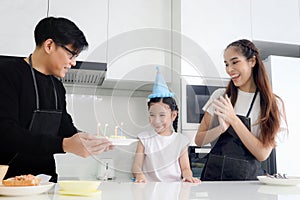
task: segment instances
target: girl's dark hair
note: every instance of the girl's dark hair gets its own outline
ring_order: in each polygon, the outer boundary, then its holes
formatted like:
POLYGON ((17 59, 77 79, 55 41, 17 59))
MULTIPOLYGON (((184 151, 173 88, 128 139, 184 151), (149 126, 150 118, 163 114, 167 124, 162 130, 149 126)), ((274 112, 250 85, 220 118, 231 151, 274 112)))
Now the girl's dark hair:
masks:
MULTIPOLYGON (((177 111, 177 114, 179 111, 178 107, 174 98, 170 97, 162 97, 164 98, 159 97, 157 98, 151 98, 148 102, 148 111, 150 107, 150 106, 155 103, 161 102, 166 104, 170 107, 171 111, 177 111)), ((178 121, 179 115, 178 113, 177 116, 173 122, 173 127, 175 131, 176 132, 177 132, 178 126, 178 121)))
POLYGON ((35 40, 36 46, 41 46, 46 39, 51 39, 56 43, 60 45, 67 45, 71 44, 73 48, 74 48, 76 52, 80 52, 86 48, 88 47, 88 43, 82 31, 71 21, 65 18, 48 17, 43 19, 36 25, 34 33, 35 40))
MULTIPOLYGON (((256 62, 252 70, 254 82, 255 82, 257 89, 260 93, 260 107, 261 109, 260 114, 260 118, 258 122, 260 124, 261 134, 261 138, 260 138, 264 145, 271 145, 275 146, 275 137, 280 126, 280 112, 278 107, 276 97, 282 101, 279 97, 273 94, 270 82, 264 65, 261 58, 259 51, 256 47, 251 41, 244 39, 233 42, 228 45, 225 50, 231 47, 235 48, 237 52, 239 52, 248 60, 255 58, 256 62)), ((226 94, 231 97, 231 102, 233 106, 235 105, 237 98, 238 89, 231 80, 228 85, 226 89, 226 94)))

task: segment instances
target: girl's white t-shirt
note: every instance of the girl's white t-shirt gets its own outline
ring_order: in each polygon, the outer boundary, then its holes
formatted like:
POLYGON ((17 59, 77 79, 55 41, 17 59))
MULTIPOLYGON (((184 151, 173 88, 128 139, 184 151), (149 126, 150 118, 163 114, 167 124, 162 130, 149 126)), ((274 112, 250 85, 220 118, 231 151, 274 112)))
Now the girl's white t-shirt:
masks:
MULTIPOLYGON (((242 91, 243 90, 238 89, 238 96, 235 107, 234 108, 235 113, 242 116, 246 116, 250 107, 253 98, 255 93, 251 93, 242 91)), ((260 115, 260 95, 259 91, 256 97, 256 98, 249 116, 251 119, 251 133, 255 135, 258 139, 261 131, 258 122, 260 115)), ((277 102, 281 115, 281 119, 280 126, 279 130, 277 134, 276 141, 277 144, 284 142, 287 136, 287 125, 284 119, 282 102, 278 99, 277 98, 277 102)), ((214 116, 214 109, 211 105, 214 100, 225 94, 225 88, 220 88, 215 91, 211 96, 207 103, 203 106, 203 111, 207 111, 210 115, 214 116)))
POLYGON ((188 138, 184 135, 179 133, 174 132, 169 136, 162 136, 153 131, 148 132, 143 132, 138 135, 138 137, 144 146, 144 152, 145 156, 143 166, 143 171, 146 177, 148 182, 173 182, 181 180, 181 171, 179 161, 179 159, 183 151, 187 149, 189 142, 188 138))

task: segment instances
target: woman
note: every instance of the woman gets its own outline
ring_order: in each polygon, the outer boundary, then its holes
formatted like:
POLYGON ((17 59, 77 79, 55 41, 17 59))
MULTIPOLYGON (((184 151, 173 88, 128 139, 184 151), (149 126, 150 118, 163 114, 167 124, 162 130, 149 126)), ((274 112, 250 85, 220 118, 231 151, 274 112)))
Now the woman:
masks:
POLYGON ((263 64, 258 50, 253 43, 247 40, 243 39, 234 42, 228 45, 224 53, 224 62, 226 67, 226 71, 231 79, 226 89, 219 89, 214 92, 210 99, 204 107, 205 114, 202 120, 195 138, 195 143, 200 146, 207 144, 216 140, 215 144, 212 148, 202 173, 201 180, 255 180, 258 175, 264 174, 260 162, 266 160, 275 146, 279 133, 283 134, 287 133, 287 127, 283 102, 279 97, 273 94, 266 70, 263 64))

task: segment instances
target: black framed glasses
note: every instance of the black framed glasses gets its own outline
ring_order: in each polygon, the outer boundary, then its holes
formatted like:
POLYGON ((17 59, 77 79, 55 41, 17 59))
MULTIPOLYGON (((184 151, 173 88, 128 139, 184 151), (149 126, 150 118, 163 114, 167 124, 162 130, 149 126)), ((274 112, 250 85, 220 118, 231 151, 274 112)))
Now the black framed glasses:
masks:
POLYGON ((67 51, 73 55, 70 57, 70 61, 71 60, 74 58, 78 57, 79 53, 75 51, 73 51, 68 48, 64 45, 58 45, 60 46, 67 51))

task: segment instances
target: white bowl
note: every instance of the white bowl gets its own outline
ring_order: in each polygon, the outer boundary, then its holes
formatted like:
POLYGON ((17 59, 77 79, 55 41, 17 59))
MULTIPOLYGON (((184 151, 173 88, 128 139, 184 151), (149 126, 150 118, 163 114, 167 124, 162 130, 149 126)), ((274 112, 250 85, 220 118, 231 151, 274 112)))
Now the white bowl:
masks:
POLYGON ((7 172, 9 166, 7 165, 0 165, 0 183, 1 183, 3 179, 7 172))
POLYGON ((101 182, 99 181, 93 181, 75 180, 61 180, 63 181, 58 181, 58 183, 60 187, 61 190, 70 192, 74 191, 79 192, 93 192, 97 190, 101 182))

